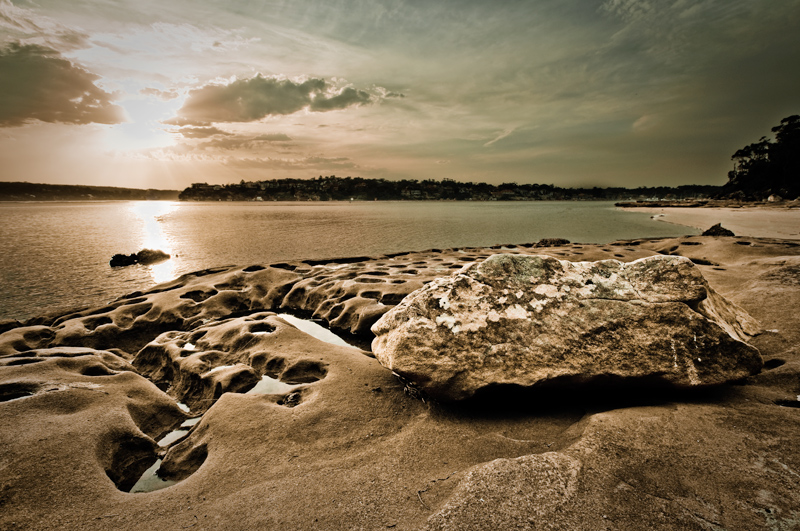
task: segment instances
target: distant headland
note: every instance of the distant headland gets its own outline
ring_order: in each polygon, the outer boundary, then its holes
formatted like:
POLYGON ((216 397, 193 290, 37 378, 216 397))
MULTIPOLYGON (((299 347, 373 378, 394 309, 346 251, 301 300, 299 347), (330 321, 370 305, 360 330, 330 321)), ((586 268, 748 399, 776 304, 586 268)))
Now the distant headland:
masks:
POLYGON ((113 200, 178 200, 179 190, 139 189, 102 186, 40 184, 26 182, 0 182, 0 201, 82 201, 113 200))

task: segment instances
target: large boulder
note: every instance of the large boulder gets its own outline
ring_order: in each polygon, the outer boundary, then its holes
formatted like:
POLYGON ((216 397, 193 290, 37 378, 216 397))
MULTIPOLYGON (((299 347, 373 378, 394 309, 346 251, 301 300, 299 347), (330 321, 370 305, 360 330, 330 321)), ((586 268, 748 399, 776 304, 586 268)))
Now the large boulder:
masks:
POLYGON ((546 256, 496 254, 479 263, 469 264, 451 277, 437 279, 406 297, 401 303, 383 316, 374 326, 373 352, 380 363, 436 399, 453 400, 468 398, 481 389, 501 385, 530 386, 565 383, 573 385, 596 381, 660 382, 683 387, 707 386, 740 379, 760 371, 763 363, 758 350, 745 342, 759 331, 757 323, 742 310, 712 290, 692 262, 681 256, 653 256, 626 263, 615 260, 573 263, 546 256))

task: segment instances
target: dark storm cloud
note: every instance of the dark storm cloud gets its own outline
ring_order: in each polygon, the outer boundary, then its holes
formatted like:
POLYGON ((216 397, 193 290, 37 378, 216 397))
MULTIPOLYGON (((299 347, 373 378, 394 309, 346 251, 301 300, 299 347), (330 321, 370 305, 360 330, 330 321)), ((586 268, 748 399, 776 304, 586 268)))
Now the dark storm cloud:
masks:
POLYGON ((349 88, 336 92, 325 80, 312 78, 302 82, 295 82, 287 79, 267 78, 258 75, 250 79, 236 80, 227 85, 210 84, 190 92, 184 106, 178 111, 179 117, 187 123, 204 124, 214 122, 247 122, 256 121, 271 115, 289 115, 306 108, 315 111, 329 111, 370 103, 370 96, 365 92, 349 88))
POLYGON ((0 126, 16 126, 36 120, 44 122, 79 124, 98 123, 111 124, 124 122, 124 111, 112 103, 112 95, 94 84, 100 78, 63 58, 56 50, 37 45, 25 45, 11 43, 0 49, 0 126))

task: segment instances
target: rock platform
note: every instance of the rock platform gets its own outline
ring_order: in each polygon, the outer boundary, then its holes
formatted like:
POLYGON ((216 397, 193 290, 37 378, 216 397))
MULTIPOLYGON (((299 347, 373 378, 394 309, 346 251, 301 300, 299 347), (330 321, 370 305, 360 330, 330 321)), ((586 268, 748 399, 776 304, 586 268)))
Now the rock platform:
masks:
POLYGON ((684 238, 614 242, 607 245, 503 246, 210 269, 90 309, 18 323, 2 323, 0 338, 0 529, 436 529, 790 529, 800 523, 800 351, 800 243, 789 240, 698 236, 684 238), (279 317, 282 312, 319 319, 365 348, 371 339, 370 327, 411 292, 466 265, 506 251, 582 262, 613 258, 625 263, 657 254, 686 256, 699 268, 713 289, 748 312, 765 331, 751 340, 765 358, 763 371, 738 383, 697 391, 615 392, 613 388, 547 395, 531 406, 511 394, 476 403, 455 405, 420 400, 412 387, 381 366, 366 350, 320 342, 279 317), (133 494, 125 490, 156 457, 163 459, 162 474, 180 482, 161 491, 133 494), (291 392, 271 394, 246 393, 264 375, 293 384, 291 392), (203 415, 185 437, 162 447, 156 441, 189 418, 203 415))

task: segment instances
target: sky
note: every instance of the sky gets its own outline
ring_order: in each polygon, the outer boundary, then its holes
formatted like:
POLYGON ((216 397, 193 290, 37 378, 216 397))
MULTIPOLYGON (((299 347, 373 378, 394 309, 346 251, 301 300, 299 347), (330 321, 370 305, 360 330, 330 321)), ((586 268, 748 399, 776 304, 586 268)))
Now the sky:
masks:
POLYGON ((0 0, 0 180, 181 190, 195 182, 216 183, 325 176, 554 184, 558 186, 667 186, 726 183, 734 151, 764 136, 785 117, 800 112, 800 0, 248 0, 0 0))

